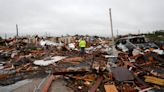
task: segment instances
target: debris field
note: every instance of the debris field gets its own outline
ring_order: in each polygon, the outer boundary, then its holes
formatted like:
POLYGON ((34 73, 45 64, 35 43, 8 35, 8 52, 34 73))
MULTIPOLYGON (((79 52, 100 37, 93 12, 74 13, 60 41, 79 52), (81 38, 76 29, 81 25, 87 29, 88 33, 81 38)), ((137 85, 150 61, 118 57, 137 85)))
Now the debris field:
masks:
POLYGON ((35 89, 31 89, 35 92, 61 92, 57 90, 52 91, 53 87, 52 84, 56 81, 61 80, 65 81, 64 86, 70 89, 74 92, 164 92, 164 44, 158 48, 148 47, 150 48, 135 48, 130 56, 128 51, 119 49, 118 48, 124 45, 120 45, 115 50, 116 55, 111 54, 113 53, 111 41, 107 38, 101 37, 95 37, 85 36, 87 46, 85 49, 86 53, 83 55, 79 54, 81 49, 78 46, 78 41, 81 37, 76 35, 77 36, 61 37, 56 37, 42 38, 37 36, 32 38, 24 37, 5 39, 0 40, 0 86, 3 87, 14 84, 20 81, 27 79, 31 79, 40 78, 41 80, 38 85, 36 85, 35 89))

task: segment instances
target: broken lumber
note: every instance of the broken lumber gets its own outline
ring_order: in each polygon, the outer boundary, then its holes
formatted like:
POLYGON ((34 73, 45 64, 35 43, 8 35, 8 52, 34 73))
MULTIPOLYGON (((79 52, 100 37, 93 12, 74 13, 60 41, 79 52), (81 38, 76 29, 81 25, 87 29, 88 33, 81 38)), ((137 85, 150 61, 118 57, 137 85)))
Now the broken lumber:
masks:
POLYGON ((164 79, 162 79, 150 76, 144 76, 145 80, 145 82, 156 84, 162 86, 164 86, 164 79))
POLYGON ((99 86, 102 80, 103 80, 103 76, 102 76, 98 77, 98 78, 96 82, 91 88, 91 89, 88 90, 88 92, 96 92, 96 90, 99 86))
POLYGON ((115 85, 104 85, 105 91, 108 92, 118 92, 118 91, 115 85))
POLYGON ((59 75, 72 74, 79 74, 89 72, 87 71, 65 71, 61 72, 54 72, 53 75, 59 75))
POLYGON ((50 75, 52 76, 49 76, 47 80, 44 84, 41 90, 39 91, 42 92, 48 92, 49 89, 52 82, 55 78, 54 75, 50 75))

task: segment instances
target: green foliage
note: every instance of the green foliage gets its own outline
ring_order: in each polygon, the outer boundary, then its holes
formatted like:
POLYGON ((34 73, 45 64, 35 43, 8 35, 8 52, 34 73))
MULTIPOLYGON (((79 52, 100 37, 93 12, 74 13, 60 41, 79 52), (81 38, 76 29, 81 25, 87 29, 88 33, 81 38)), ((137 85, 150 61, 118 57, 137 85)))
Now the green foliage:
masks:
POLYGON ((152 32, 154 33, 150 33, 146 34, 146 37, 149 38, 150 41, 164 41, 164 30, 158 30, 156 31, 152 32))

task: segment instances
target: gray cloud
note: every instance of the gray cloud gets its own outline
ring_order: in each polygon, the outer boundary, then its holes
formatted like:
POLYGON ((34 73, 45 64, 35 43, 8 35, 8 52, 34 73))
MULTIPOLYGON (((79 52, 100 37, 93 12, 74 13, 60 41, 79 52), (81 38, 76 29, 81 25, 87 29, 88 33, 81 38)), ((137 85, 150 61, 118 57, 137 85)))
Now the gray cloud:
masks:
POLYGON ((112 13, 114 33, 116 34, 116 30, 118 30, 119 34, 136 33, 140 30, 144 32, 152 31, 158 29, 164 29, 164 20, 163 18, 164 14, 162 11, 164 8, 163 4, 164 2, 163 0, 0 0, 0 34, 2 37, 6 33, 11 35, 15 35, 15 24, 19 24, 19 29, 21 34, 42 34, 49 33, 50 35, 54 35, 77 34, 89 34, 93 35, 109 36, 111 35, 110 30, 109 13, 108 9, 112 7, 112 13))

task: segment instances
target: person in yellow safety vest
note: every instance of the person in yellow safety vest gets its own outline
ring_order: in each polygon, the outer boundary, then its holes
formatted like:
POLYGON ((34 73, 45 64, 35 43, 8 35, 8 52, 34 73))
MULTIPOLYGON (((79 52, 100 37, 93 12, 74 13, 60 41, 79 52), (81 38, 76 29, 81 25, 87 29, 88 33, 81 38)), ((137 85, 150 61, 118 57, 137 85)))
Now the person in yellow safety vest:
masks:
POLYGON ((85 54, 86 41, 85 41, 83 37, 79 42, 80 52, 80 54, 85 54))

